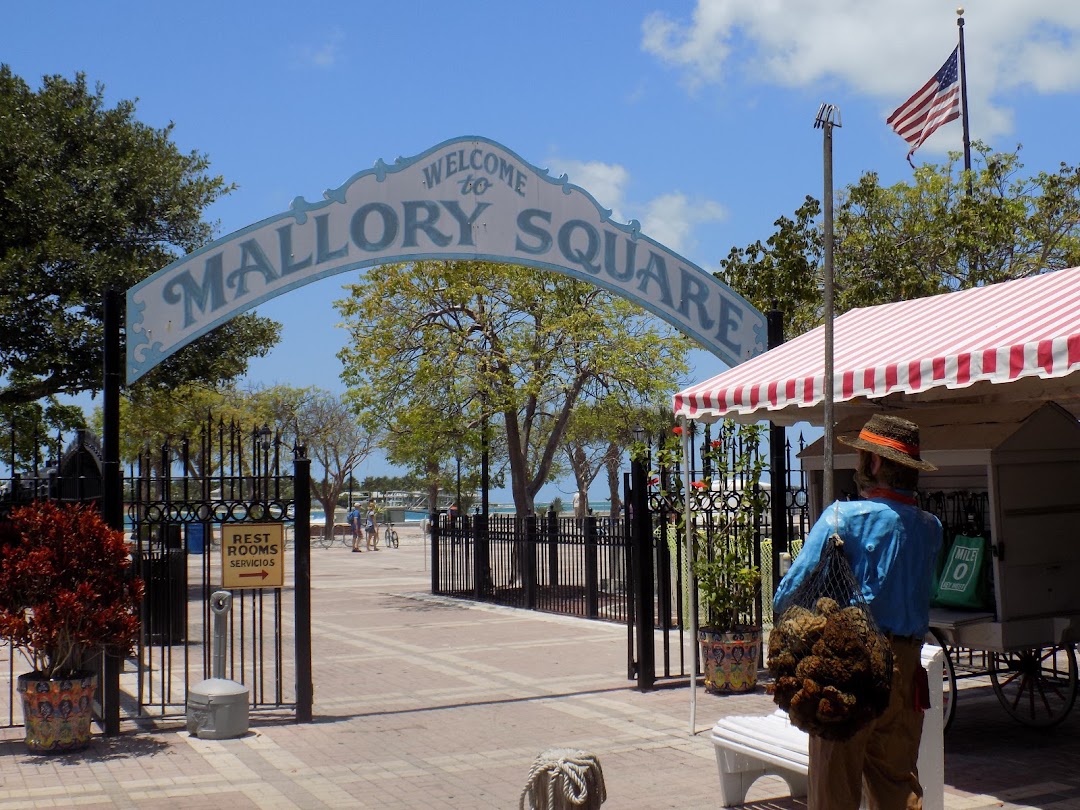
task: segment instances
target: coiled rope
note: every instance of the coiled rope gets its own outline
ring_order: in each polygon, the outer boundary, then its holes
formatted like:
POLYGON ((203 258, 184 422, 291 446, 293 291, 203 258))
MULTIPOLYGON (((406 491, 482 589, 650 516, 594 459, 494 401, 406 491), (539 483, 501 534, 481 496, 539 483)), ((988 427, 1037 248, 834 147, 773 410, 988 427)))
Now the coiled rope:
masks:
POLYGON ((563 748, 545 750, 535 760, 530 771, 527 783, 520 797, 519 810, 596 810, 607 798, 603 774, 600 763, 596 756, 586 751, 563 748))

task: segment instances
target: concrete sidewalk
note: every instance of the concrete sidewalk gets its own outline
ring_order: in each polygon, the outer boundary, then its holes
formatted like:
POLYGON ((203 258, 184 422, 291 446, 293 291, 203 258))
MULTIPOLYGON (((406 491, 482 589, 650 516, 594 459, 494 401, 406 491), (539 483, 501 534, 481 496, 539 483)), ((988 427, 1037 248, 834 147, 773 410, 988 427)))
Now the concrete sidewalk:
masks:
MULTIPOLYGON (((626 629, 622 626, 431 598, 423 543, 416 529, 405 529, 400 548, 353 554, 343 547, 312 549, 315 722, 300 726, 283 717, 254 715, 249 735, 237 740, 208 741, 190 737, 180 723, 141 727, 127 721, 119 738, 96 737, 88 752, 54 759, 27 755, 18 728, 0 733, 0 809, 38 807, 166 808, 516 808, 532 762, 540 751, 554 746, 586 749, 600 757, 609 796, 604 808, 717 808, 719 783, 708 731, 719 715, 771 712, 771 699, 763 693, 724 698, 698 693, 697 735, 689 735, 689 689, 684 685, 640 694, 626 678, 626 629)), ((1053 731, 1028 729, 1009 718, 985 686, 976 685, 959 698, 957 722, 946 738, 946 806, 949 810, 992 808, 1080 808, 1080 719, 1072 716, 1053 731)), ((754 785, 749 808, 781 810, 806 806, 785 796, 785 783, 767 777, 754 785)))

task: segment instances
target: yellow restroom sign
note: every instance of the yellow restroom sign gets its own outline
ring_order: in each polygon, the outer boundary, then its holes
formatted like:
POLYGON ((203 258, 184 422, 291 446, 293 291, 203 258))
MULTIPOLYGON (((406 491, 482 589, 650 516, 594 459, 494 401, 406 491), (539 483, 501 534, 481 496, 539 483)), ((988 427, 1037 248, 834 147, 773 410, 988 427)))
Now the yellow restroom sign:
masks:
POLYGON ((222 588, 254 588, 283 587, 285 555, 284 526, 280 523, 265 524, 242 524, 224 525, 222 535, 222 588))

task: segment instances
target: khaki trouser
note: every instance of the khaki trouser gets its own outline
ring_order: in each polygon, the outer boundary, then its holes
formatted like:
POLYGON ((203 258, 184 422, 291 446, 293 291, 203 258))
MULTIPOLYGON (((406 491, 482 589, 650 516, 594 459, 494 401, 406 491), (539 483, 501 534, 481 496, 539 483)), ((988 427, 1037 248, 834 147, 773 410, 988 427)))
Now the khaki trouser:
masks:
POLYGON ((808 790, 808 810, 859 810, 862 790, 867 792, 868 806, 873 810, 921 810, 923 790, 918 780, 917 763, 922 731, 923 713, 915 708, 915 671, 921 667, 921 640, 892 639, 893 673, 889 706, 880 717, 843 742, 829 741, 811 735, 809 749, 808 790))

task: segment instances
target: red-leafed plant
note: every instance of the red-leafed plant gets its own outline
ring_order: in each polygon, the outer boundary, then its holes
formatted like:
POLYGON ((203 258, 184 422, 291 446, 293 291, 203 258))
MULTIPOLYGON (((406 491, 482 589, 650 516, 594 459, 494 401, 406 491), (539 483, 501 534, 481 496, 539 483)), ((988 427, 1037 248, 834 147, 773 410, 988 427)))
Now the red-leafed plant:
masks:
POLYGON ((131 654, 139 635, 138 610, 142 594, 142 581, 131 576, 129 555, 122 532, 110 528, 94 507, 40 501, 12 509, 10 520, 0 522, 0 637, 28 656, 36 675, 48 678, 67 678, 76 675, 88 657, 103 649, 119 655, 131 654))

